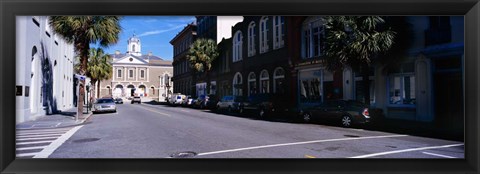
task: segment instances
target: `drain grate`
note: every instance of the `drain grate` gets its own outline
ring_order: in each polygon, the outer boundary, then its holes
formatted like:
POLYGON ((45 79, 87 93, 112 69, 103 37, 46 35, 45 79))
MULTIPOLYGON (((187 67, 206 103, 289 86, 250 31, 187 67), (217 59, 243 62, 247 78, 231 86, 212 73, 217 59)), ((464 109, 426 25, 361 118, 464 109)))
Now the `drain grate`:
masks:
POLYGON ((73 140, 74 143, 83 143, 97 141, 101 139, 99 138, 85 138, 83 139, 73 140))
POLYGON ((186 158, 193 157, 197 155, 197 153, 191 151, 187 151, 185 152, 178 152, 170 155, 171 158, 186 158))
POLYGON ((353 135, 343 135, 346 137, 359 137, 361 136, 353 135))

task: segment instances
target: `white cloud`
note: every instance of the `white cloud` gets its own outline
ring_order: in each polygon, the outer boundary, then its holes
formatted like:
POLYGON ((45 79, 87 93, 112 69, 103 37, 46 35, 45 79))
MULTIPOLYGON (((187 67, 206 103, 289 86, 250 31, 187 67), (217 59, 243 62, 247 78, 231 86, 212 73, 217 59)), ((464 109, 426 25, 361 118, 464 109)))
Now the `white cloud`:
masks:
POLYGON ((181 25, 177 25, 173 27, 167 29, 161 30, 148 31, 143 33, 137 36, 140 37, 146 36, 159 34, 174 30, 185 26, 187 25, 183 24, 181 25))

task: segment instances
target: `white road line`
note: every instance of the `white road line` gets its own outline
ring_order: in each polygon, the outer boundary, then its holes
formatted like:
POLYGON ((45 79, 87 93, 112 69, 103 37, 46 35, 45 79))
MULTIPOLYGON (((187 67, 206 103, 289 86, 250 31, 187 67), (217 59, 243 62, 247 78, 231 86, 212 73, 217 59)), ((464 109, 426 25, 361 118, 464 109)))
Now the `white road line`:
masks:
POLYGON ((59 137, 60 135, 64 135, 62 134, 37 134, 35 135, 17 135, 16 138, 29 138, 44 137, 59 137))
POLYGON ((17 136, 34 136, 49 135, 56 135, 60 134, 60 135, 65 133, 66 131, 64 132, 55 132, 39 133, 35 133, 21 134, 17 134, 17 136))
POLYGON ((426 152, 421 152, 424 154, 435 156, 447 158, 457 158, 455 157, 444 155, 438 154, 426 152))
POLYGON ((19 138, 17 137, 16 141, 20 141, 33 140, 40 140, 51 139, 55 139, 59 137, 43 137, 29 138, 19 138))
POLYGON ((44 133, 59 132, 65 132, 71 129, 71 127, 64 129, 55 129, 41 130, 37 130, 21 131, 17 131, 16 134, 23 134, 38 133, 44 133))
POLYGON ((316 140, 312 141, 300 142, 291 143, 277 144, 270 145, 258 146, 243 148, 233 149, 229 150, 215 151, 211 152, 199 153, 198 156, 199 156, 224 153, 242 151, 249 150, 266 148, 275 147, 288 146, 306 144, 318 143, 327 142, 342 141, 355 140, 372 139, 381 138, 385 138, 404 137, 409 135, 388 135, 384 136, 380 136, 362 137, 344 138, 336 139, 316 140))
POLYGON ((50 143, 53 141, 37 141, 33 142, 28 142, 16 143, 16 145, 23 145, 38 144, 50 143))
POLYGON ((37 152, 35 153, 28 153, 20 154, 16 154, 17 157, 24 157, 29 156, 33 156, 39 153, 37 152))
POLYGON ((22 150, 31 150, 38 149, 42 149, 48 146, 36 146, 34 147, 28 147, 20 148, 16 148, 17 151, 22 150))
POLYGON ((60 146, 68 139, 77 131, 84 126, 82 124, 81 126, 77 126, 73 128, 63 135, 54 141, 45 148, 43 150, 33 157, 34 158, 47 158, 60 146))
POLYGON ((377 153, 365 155, 358 156, 352 157, 349 158, 365 158, 377 156, 392 154, 399 153, 415 151, 425 150, 430 149, 434 149, 445 148, 458 146, 465 145, 463 144, 451 144, 453 145, 435 146, 425 147, 417 148, 413 148, 401 150, 392 151, 377 153))

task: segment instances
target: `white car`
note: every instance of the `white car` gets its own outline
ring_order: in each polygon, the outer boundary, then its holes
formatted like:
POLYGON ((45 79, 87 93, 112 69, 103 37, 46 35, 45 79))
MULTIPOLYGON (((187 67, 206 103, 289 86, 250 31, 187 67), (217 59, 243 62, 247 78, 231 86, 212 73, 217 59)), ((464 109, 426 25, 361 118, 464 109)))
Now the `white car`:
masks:
POLYGON ((116 106, 115 102, 113 98, 99 98, 101 99, 97 99, 95 103, 93 105, 92 112, 96 113, 101 112, 116 112, 116 106))

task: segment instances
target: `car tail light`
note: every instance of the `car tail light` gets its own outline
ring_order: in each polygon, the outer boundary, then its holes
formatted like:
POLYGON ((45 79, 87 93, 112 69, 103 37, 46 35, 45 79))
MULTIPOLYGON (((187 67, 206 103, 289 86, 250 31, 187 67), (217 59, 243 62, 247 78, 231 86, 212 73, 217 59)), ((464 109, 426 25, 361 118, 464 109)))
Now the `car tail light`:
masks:
POLYGON ((362 113, 364 116, 369 116, 369 113, 368 108, 365 108, 362 113))

